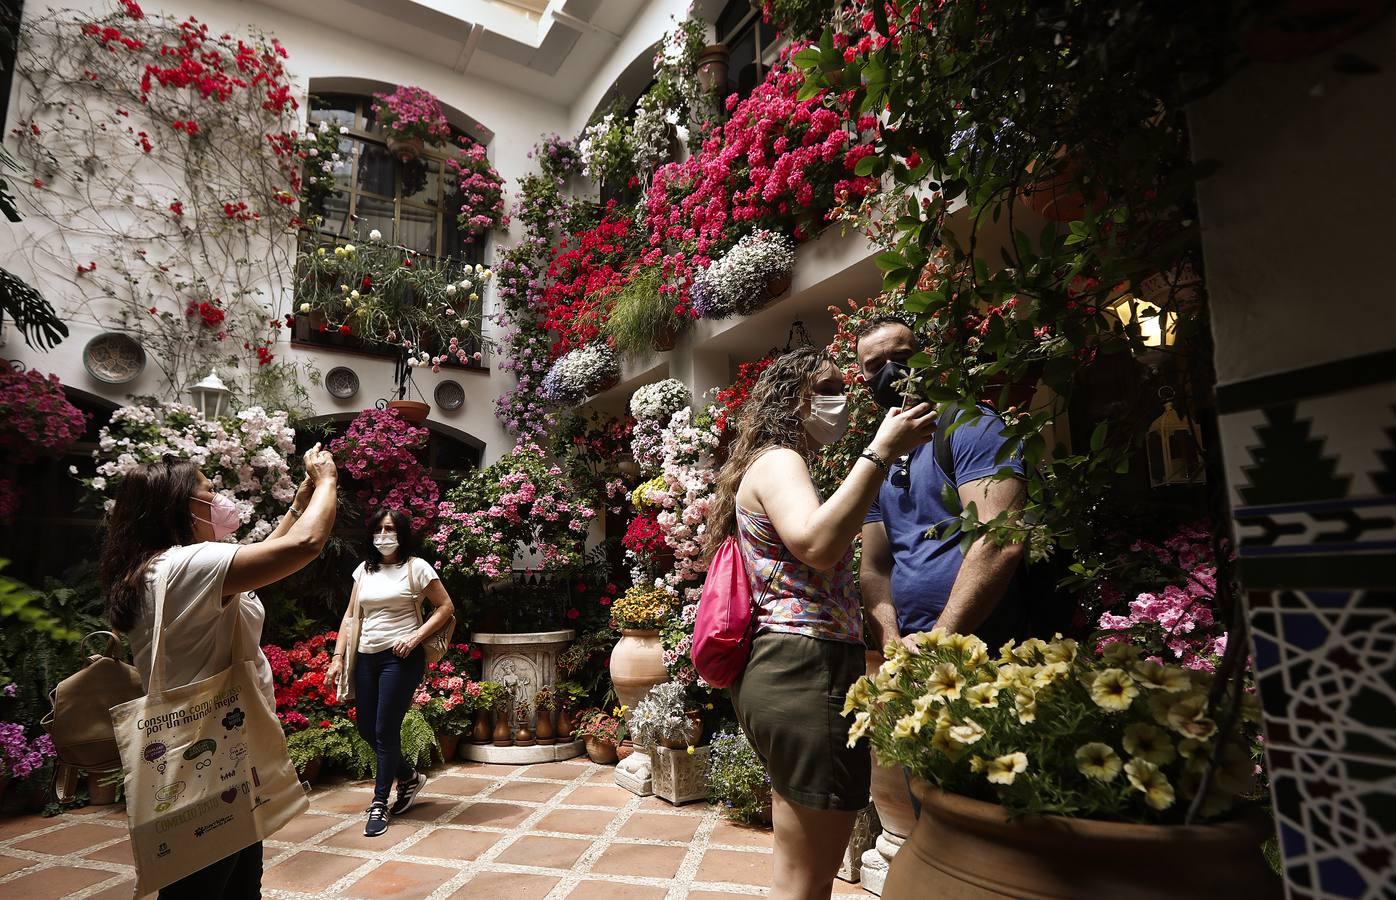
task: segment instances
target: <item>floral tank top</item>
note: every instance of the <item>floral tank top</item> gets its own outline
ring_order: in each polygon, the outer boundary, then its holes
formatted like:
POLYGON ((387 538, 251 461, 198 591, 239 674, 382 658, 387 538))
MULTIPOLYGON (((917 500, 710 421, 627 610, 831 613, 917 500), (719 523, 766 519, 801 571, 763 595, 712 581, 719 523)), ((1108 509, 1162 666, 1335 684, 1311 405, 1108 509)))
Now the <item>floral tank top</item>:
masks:
POLYGON ((830 570, 820 571, 798 560, 788 551, 768 518, 736 506, 738 544, 749 579, 753 602, 758 604, 756 633, 775 632, 799 634, 818 639, 862 644, 861 600, 853 575, 853 548, 830 570))

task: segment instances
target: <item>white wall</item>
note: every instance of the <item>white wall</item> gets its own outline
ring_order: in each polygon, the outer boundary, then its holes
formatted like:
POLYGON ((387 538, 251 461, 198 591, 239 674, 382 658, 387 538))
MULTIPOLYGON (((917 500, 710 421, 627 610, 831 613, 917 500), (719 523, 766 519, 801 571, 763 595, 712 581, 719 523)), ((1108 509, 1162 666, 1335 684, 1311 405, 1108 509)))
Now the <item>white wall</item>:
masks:
MULTIPOLYGON (((304 93, 314 79, 362 79, 389 84, 416 84, 433 92, 446 104, 486 126, 495 135, 489 145, 491 159, 512 190, 518 177, 533 170, 527 152, 543 132, 569 130, 567 109, 446 68, 257 3, 229 3, 216 0, 183 0, 169 12, 182 17, 192 15, 215 30, 238 31, 249 22, 279 38, 291 55, 286 64, 304 93)), ((451 414, 434 408, 431 418, 484 440, 486 464, 508 450, 513 441, 494 420, 493 398, 513 385, 513 377, 500 372, 446 371, 437 376, 428 371, 413 378, 428 398, 439 379, 456 378, 467 391, 465 407, 451 414)), ((162 392, 156 367, 148 363, 144 375, 132 384, 111 388, 88 377, 81 364, 81 348, 101 329, 86 325, 74 327, 69 339, 48 355, 28 348, 9 327, 3 355, 44 371, 56 373, 67 384, 123 403, 128 395, 162 392)), ((387 395, 392 385, 392 362, 358 355, 291 349, 286 332, 274 350, 278 359, 311 360, 323 373, 336 365, 348 365, 360 375, 360 393, 350 401, 337 402, 321 387, 309 388, 317 413, 354 412, 387 395)), ((44 278, 20 250, 47 223, 31 221, 0 230, 0 264, 36 286, 61 310, 71 308, 71 282, 44 278)), ((25 18, 42 16, 57 8, 91 8, 100 13, 111 9, 107 2, 37 2, 26 3, 25 18)), ((10 179, 19 191, 28 190, 29 175, 10 179)), ((277 300, 280 313, 290 312, 290 297, 277 300)), ((162 11, 153 4, 145 3, 147 15, 162 11)), ((505 237, 486 254, 493 259, 505 237)))

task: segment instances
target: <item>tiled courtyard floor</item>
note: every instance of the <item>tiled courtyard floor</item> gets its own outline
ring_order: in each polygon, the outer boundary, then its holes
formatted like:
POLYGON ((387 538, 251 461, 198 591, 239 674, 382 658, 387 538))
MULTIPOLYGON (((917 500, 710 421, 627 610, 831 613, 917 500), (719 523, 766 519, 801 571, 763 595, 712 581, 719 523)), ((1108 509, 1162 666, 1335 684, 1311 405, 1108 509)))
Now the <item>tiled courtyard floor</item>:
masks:
MULTIPOLYGON (((613 785, 613 769, 581 760, 521 767, 458 762, 435 770, 419 802, 380 838, 363 838, 362 825, 372 786, 366 782, 344 782, 315 789, 310 810, 266 843, 263 896, 271 898, 453 898, 671 900, 766 895, 770 884, 771 832, 732 825, 702 802, 676 808, 655 797, 641 798, 613 785)), ((0 817, 0 897, 33 900, 65 897, 130 900, 134 878, 122 806, 80 809, 54 818, 0 817)), ((835 893, 869 896, 857 886, 836 882, 835 893)))

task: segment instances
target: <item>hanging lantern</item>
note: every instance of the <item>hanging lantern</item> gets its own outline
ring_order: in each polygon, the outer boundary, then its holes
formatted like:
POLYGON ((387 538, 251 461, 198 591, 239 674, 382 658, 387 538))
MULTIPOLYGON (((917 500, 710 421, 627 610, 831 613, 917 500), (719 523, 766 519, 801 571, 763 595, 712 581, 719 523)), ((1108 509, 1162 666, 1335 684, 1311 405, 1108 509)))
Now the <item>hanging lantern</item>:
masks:
POLYGON ((1125 294, 1113 303, 1111 308, 1127 330, 1133 325, 1138 328, 1143 344, 1150 350, 1172 346, 1176 338, 1176 317, 1173 312, 1162 310, 1159 305, 1131 294, 1125 294))
POLYGON ((1170 399, 1165 398, 1164 411, 1149 427, 1146 437, 1146 446, 1151 484, 1155 488, 1175 485, 1204 483, 1206 478, 1202 458, 1200 433, 1196 425, 1178 413, 1170 399))
POLYGON ((229 411, 229 402, 232 392, 218 376, 216 370, 212 370, 208 376, 190 388, 190 393, 193 399, 194 405, 207 420, 212 421, 222 417, 229 411))

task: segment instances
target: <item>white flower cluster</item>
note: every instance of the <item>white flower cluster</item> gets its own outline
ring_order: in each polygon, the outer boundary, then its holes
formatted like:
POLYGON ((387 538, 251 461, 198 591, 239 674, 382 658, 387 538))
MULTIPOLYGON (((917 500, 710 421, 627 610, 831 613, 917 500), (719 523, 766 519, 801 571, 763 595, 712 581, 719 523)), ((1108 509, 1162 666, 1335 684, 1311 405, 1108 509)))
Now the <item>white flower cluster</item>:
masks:
POLYGON ((295 452, 295 434, 284 411, 268 412, 260 407, 248 407, 231 418, 208 421, 192 406, 171 403, 158 406, 126 406, 113 413, 110 423, 101 430, 98 441, 96 476, 85 481, 87 488, 100 497, 109 511, 120 479, 137 465, 158 461, 167 454, 196 463, 217 491, 236 501, 242 523, 252 527, 241 535, 241 543, 257 542, 270 533, 294 496, 296 487, 290 476, 288 456, 295 452))
POLYGON ((655 518, 668 546, 675 551, 675 567, 658 585, 695 602, 697 597, 688 597, 689 584, 701 581, 705 569, 702 559, 702 542, 705 531, 705 521, 718 473, 715 456, 719 438, 716 428, 707 419, 694 424, 690 408, 684 408, 674 413, 663 433, 663 460, 661 469, 665 484, 664 489, 654 492, 654 499, 662 509, 655 518))
POLYGON ((596 342, 579 349, 571 351, 556 360, 540 384, 540 393, 545 399, 561 403, 577 403, 592 393, 609 380, 619 376, 619 363, 614 350, 604 343, 596 342))
POLYGON ((630 725, 635 742, 641 746, 650 747, 662 740, 667 741, 688 740, 693 729, 693 725, 686 715, 687 703, 687 693, 684 685, 674 682, 667 682, 653 687, 638 704, 632 713, 630 725))
POLYGON ((695 289, 704 299, 694 301, 705 318, 718 318, 733 314, 748 315, 766 303, 768 282, 791 274, 795 261, 795 245, 791 239, 780 233, 760 229, 742 238, 721 258, 700 273, 695 280, 695 289))
POLYGON ((678 120, 676 114, 671 116, 669 111, 650 99, 650 94, 640 101, 630 128, 628 143, 631 157, 638 171, 649 174, 661 163, 667 161, 670 155, 670 125, 678 120))
POLYGON ((614 113, 610 113, 585 129, 577 148, 582 164, 584 176, 599 183, 607 173, 618 170, 624 163, 624 154, 629 153, 622 123, 618 122, 614 113))
POLYGON ((669 378, 638 388, 630 399, 629 407, 631 415, 638 419, 656 420, 666 423, 674 413, 689 404, 690 397, 688 389, 680 380, 669 378))

